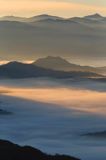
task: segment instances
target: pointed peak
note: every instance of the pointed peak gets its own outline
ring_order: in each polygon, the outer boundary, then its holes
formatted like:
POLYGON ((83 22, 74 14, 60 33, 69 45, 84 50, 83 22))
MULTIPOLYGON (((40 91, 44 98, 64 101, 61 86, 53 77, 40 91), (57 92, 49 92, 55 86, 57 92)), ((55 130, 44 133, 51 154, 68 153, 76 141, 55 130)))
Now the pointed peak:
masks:
POLYGON ((98 17, 102 17, 99 13, 96 13, 92 16, 98 17))
POLYGON ((59 66, 62 65, 60 66, 64 65, 68 65, 70 63, 68 61, 63 58, 62 58, 59 56, 48 56, 46 57, 37 59, 33 64, 38 64, 36 65, 42 66, 42 64, 45 68, 45 65, 49 65, 52 66, 56 67, 58 64, 59 66), (55 66, 55 65, 56 65, 56 66, 55 66))
POLYGON ((97 13, 83 17, 85 18, 98 19, 104 18, 99 14, 97 13))

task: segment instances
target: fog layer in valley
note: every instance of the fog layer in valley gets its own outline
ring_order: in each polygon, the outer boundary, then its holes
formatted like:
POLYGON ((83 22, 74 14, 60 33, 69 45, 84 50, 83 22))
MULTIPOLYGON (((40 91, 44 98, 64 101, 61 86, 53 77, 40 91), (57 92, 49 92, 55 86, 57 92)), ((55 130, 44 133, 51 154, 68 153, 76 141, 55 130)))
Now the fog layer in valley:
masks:
POLYGON ((3 109, 8 112, 13 113, 9 115, 0 115, 0 125, 1 123, 0 132, 0 138, 7 139, 19 144, 24 144, 31 145, 49 153, 63 153, 78 157, 84 160, 94 159, 97 160, 106 160, 106 141, 103 137, 95 138, 91 138, 83 135, 94 132, 103 132, 106 128, 105 123, 106 125, 106 87, 105 83, 101 82, 97 82, 89 80, 74 82, 70 79, 66 80, 46 79, 48 78, 44 79, 10 80, 0 80, 0 109, 3 109))

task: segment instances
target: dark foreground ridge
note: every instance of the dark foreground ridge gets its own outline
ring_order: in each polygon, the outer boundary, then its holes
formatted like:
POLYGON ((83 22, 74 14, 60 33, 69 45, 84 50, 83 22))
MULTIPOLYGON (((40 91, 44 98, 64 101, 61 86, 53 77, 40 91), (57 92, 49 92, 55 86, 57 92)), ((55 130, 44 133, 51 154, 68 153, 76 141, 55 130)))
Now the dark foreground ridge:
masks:
POLYGON ((58 154, 53 156, 51 155, 46 154, 37 149, 27 146, 22 147, 18 145, 12 143, 8 141, 0 140, 0 160, 80 160, 78 159, 70 156, 64 155, 58 155, 58 154))

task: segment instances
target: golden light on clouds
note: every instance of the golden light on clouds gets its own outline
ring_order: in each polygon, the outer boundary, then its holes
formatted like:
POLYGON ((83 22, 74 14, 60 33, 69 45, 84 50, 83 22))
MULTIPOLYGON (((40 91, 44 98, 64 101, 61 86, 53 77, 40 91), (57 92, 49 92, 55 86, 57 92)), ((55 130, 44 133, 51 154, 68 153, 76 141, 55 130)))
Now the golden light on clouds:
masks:
POLYGON ((66 17, 71 16, 84 15, 96 12, 98 12, 105 15, 106 13, 106 7, 102 5, 101 6, 97 5, 95 5, 79 3, 73 1, 67 2, 69 1, 58 1, 40 0, 17 0, 19 1, 13 0, 0 0, 0 14, 1 16, 5 15, 9 15, 26 16, 32 16, 37 14, 41 14, 45 13, 50 14, 62 16, 66 17))
POLYGON ((105 92, 101 92, 86 90, 71 88, 64 88, 60 87, 54 88, 38 88, 40 87, 34 88, 20 88, 0 86, 1 94, 9 96, 21 98, 34 101, 37 102, 35 101, 46 103, 48 103, 60 105, 60 107, 64 107, 70 109, 79 110, 77 111, 87 112, 95 114, 106 115, 106 94, 105 92))

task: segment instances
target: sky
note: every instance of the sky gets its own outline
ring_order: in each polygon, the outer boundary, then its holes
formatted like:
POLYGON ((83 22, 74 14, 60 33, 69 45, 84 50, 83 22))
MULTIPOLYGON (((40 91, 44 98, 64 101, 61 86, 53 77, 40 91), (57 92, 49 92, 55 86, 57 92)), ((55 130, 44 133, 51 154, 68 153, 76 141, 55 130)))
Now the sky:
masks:
POLYGON ((49 14, 61 16, 66 17, 79 16, 83 16, 89 14, 96 13, 98 12, 103 15, 106 15, 106 0, 0 0, 0 16, 11 15, 22 16, 29 17, 35 15, 44 13, 49 14))

